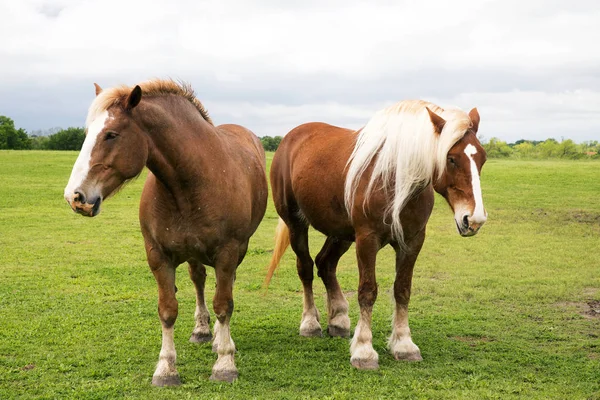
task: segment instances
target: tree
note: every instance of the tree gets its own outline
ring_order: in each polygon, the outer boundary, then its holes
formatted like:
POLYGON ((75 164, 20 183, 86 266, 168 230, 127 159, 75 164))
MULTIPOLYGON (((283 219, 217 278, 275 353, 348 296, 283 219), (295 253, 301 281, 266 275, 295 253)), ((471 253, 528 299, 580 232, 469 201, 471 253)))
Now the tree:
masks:
POLYGON ((540 149, 540 153, 543 158, 554 158, 560 156, 561 152, 560 145, 555 139, 551 138, 535 146, 540 149))
POLYGON ((260 139, 265 151, 276 151, 283 137, 279 136, 271 137, 269 136, 265 136, 260 139))
POLYGON ((535 150, 536 148, 532 142, 523 140, 522 140, 515 142, 515 144, 513 147, 513 151, 516 156, 526 158, 530 158, 534 156, 535 154, 535 150))
POLYGON ((51 150, 80 150, 82 146, 83 142, 85 138, 85 133, 84 128, 70 127, 71 128, 64 129, 54 134, 49 136, 46 144, 45 142, 45 148, 51 150))
POLYGON ((502 158, 509 157, 513 150, 507 143, 495 137, 490 139, 488 143, 482 144, 489 158, 502 158))
POLYGON ((0 116, 0 149, 12 149, 16 150, 27 149, 31 149, 31 141, 28 136, 26 131, 22 128, 18 129, 15 128, 13 120, 5 116, 0 116))
POLYGON ((48 150, 48 145, 49 139, 47 136, 43 136, 31 135, 30 137, 32 145, 32 149, 35 150, 48 150))

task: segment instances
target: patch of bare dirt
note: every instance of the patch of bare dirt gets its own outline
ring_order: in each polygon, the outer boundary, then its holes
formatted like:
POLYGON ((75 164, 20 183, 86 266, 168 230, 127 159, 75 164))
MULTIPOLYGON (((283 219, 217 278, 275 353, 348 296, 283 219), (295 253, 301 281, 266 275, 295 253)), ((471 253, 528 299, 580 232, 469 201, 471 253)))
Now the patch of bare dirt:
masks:
POLYGON ((588 310, 585 310, 584 314, 593 318, 599 318, 600 316, 600 300, 589 300, 591 301, 587 301, 588 310))
POLYGON ((600 300, 590 300, 582 302, 559 302, 555 305, 560 308, 569 309, 567 308, 576 309, 577 313, 587 318, 600 318, 600 300))
POLYGON ((573 222, 585 224, 595 224, 600 225, 600 213, 597 213, 580 210, 575 210, 577 211, 572 211, 565 214, 565 217, 568 221, 573 222))
POLYGON ((33 364, 30 364, 26 365, 20 368, 23 371, 28 371, 34 369, 36 366, 33 364))
POLYGON ((600 288, 586 288, 584 289, 583 290, 583 295, 587 297, 593 297, 600 292, 600 288))

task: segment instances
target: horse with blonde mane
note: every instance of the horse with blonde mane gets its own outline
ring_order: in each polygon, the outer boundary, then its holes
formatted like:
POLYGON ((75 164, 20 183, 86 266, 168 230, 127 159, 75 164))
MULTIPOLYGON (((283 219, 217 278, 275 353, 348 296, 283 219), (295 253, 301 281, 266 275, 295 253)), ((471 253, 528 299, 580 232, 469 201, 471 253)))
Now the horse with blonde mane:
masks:
POLYGON ((375 273, 376 255, 381 248, 389 244, 396 252, 394 292, 395 306, 391 335, 388 342, 390 353, 398 360, 417 361, 422 359, 420 349, 412 341, 408 321, 408 305, 410 297, 413 268, 425 238, 426 226, 434 205, 434 190, 444 197, 452 209, 458 232, 463 236, 475 235, 488 217, 483 205, 479 176, 487 155, 476 136, 480 120, 477 110, 473 108, 468 114, 458 109, 445 109, 423 101, 402 101, 376 113, 360 131, 354 131, 321 123, 309 123, 296 127, 284 137, 273 158, 270 176, 275 207, 280 217, 274 251, 265 281, 267 286, 285 251, 290 244, 297 257, 297 270, 303 286, 304 298, 300 334, 304 336, 322 336, 319 315, 313 299, 313 261, 309 253, 308 238, 309 224, 327 236, 325 243, 315 260, 318 272, 327 290, 328 335, 345 337, 350 335, 348 305, 336 277, 336 268, 340 258, 355 241, 359 275, 358 297, 360 315, 350 346, 352 366, 361 369, 377 369, 379 357, 372 344, 371 317, 378 290, 375 273))
POLYGON ((180 378, 175 365, 174 326, 178 313, 178 303, 176 298, 175 271, 179 264, 187 262, 190 276, 196 290, 195 327, 189 341, 198 343, 211 341, 210 316, 204 298, 206 273, 205 264, 214 267, 216 278, 216 290, 213 301, 215 316, 213 350, 219 355, 212 369, 211 380, 232 381, 239 375, 234 363, 235 346, 230 334, 230 321, 233 311, 233 286, 236 270, 246 254, 249 240, 264 216, 267 198, 264 150, 259 139, 246 128, 236 125, 215 126, 190 86, 167 80, 152 80, 133 87, 121 86, 103 90, 96 84, 96 97, 89 108, 86 137, 64 193, 65 198, 75 212, 91 218, 99 213, 101 203, 119 189, 124 183, 140 174, 145 165, 149 169, 140 204, 140 221, 148 263, 158 285, 158 312, 162 327, 162 345, 152 383, 158 386, 180 385, 180 378))

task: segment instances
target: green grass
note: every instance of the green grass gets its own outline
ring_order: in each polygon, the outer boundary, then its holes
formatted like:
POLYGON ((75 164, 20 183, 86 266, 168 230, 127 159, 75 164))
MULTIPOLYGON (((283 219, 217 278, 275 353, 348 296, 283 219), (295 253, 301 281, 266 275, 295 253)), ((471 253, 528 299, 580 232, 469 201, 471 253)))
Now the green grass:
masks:
MULTIPOLYGON (((250 249, 237 275, 232 333, 238 349, 235 360, 241 377, 232 385, 208 381, 215 358, 209 346, 187 343, 193 327, 194 293, 185 267, 180 268, 178 279, 180 309, 175 336, 182 387, 154 388, 150 384, 160 346, 161 327, 156 312, 156 285, 146 263, 137 217, 138 206, 144 175, 104 204, 100 217, 89 219, 73 214, 61 196, 77 153, 71 152, 0 152, 0 398, 308 398, 363 398, 484 399, 489 398, 600 399, 600 320, 586 304, 600 300, 599 240, 600 236, 600 162, 530 161, 488 161, 481 178, 489 220, 477 237, 461 238, 455 231, 452 214, 439 196, 429 227, 429 233, 415 270, 410 316, 413 339, 420 347, 425 361, 418 363, 395 362, 384 347, 391 328, 393 265, 393 252, 384 248, 378 259, 379 296, 373 315, 374 346, 381 356, 379 371, 357 371, 350 366, 348 340, 336 338, 306 339, 297 335, 303 299, 292 252, 287 253, 267 295, 260 289, 272 246, 277 217, 272 204, 250 244, 250 249)), ((339 278, 344 291, 348 293, 353 327, 357 320, 357 274, 352 248, 340 261, 339 278)), ((317 303, 325 327, 324 289, 321 281, 315 281, 317 303)), ((314 231, 311 236, 313 254, 317 253, 323 237, 314 231)), ((208 299, 214 294, 214 274, 209 270, 208 299)))

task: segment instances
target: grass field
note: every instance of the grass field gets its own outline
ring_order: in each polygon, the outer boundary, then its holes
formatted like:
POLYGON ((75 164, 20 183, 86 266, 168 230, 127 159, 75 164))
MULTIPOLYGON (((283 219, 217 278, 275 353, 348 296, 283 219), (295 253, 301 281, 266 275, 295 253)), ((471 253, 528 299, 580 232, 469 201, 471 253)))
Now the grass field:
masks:
MULTIPOLYGON (((357 371, 350 366, 348 340, 328 337, 308 339, 297 335, 303 299, 292 252, 287 253, 267 295, 260 288, 272 246, 277 217, 272 204, 250 244, 250 250, 237 275, 232 333, 238 349, 236 362, 241 378, 231 385, 208 381, 215 358, 209 346, 187 343, 193 327, 194 296, 185 265, 178 272, 179 315, 175 335, 182 386, 175 388, 153 388, 150 383, 160 348, 161 327, 156 312, 156 284, 146 264, 137 215, 144 175, 106 203, 97 219, 86 218, 73 214, 61 196, 77 153, 71 152, 0 152, 0 399, 25 398, 183 398, 315 398, 506 399, 600 399, 600 162, 524 161, 487 161, 481 181, 489 220, 475 238, 460 238, 446 203, 438 196, 424 247, 416 266, 410 310, 413 341, 422 348, 423 363, 396 363, 384 347, 391 329, 393 262, 392 251, 384 248, 378 259, 379 296, 373 315, 374 346, 381 356, 378 371, 357 371)), ((341 286, 349 297, 353 327, 357 320, 357 273, 352 249, 342 259, 338 268, 341 286)), ((315 281, 316 297, 325 327, 324 289, 321 281, 315 281)), ((323 238, 312 232, 312 253, 316 255, 323 238)), ((214 294, 214 274, 209 269, 208 298, 214 294)))

